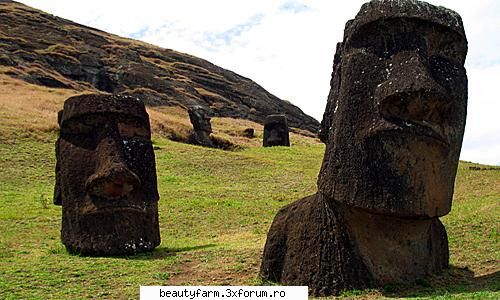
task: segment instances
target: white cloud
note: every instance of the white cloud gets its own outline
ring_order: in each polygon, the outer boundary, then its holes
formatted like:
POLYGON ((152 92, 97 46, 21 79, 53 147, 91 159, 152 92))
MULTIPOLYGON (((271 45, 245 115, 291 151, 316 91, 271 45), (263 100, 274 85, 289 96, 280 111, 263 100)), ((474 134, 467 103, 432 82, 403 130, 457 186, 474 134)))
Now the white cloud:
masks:
POLYGON ((465 160, 490 164, 496 164, 500 165, 500 123, 499 119, 500 105, 498 98, 498 89, 497 85, 500 79, 500 64, 487 67, 471 67, 468 69, 469 87, 469 96, 467 121, 462 151, 461 158, 465 160))
MULTIPOLYGON (((297 105, 305 112, 320 120, 326 103, 335 46, 342 39, 345 21, 354 17, 364 1, 296 0, 213 0, 209 1, 179 0, 155 1, 151 0, 133 1, 108 1, 20 0, 22 2, 62 17, 120 35, 137 38, 161 46, 196 55, 254 80, 272 93, 297 105)), ((469 77, 469 105, 467 125, 462 154, 463 159, 486 163, 500 164, 500 124, 495 115, 500 109, 494 88, 500 80, 500 4, 498 0, 459 1, 455 0, 429 0, 432 4, 448 7, 460 13, 463 19, 469 43, 469 52, 466 64, 469 77)))

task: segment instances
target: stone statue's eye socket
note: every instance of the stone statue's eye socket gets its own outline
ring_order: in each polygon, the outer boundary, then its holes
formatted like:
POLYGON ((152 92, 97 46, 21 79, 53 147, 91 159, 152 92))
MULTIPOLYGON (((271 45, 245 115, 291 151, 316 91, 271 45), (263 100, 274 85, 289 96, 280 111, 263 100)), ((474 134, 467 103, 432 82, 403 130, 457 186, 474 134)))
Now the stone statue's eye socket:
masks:
POLYGON ((429 34, 426 29, 422 29, 421 25, 416 24, 396 18, 392 19, 380 20, 366 25, 360 28, 353 35, 350 43, 351 47, 361 49, 368 53, 372 53, 383 59, 387 59, 396 54, 403 51, 414 51, 422 56, 426 56, 428 48, 426 36, 429 34))
POLYGON ((71 122, 68 124, 64 124, 66 125, 61 128, 61 133, 63 133, 66 135, 82 135, 91 133, 93 131, 93 127, 89 125, 83 123, 77 122, 71 122))
POLYGON ((434 55, 429 58, 429 63, 431 68, 432 76, 439 84, 448 90, 451 91, 454 86, 456 86, 458 80, 465 78, 465 71, 462 65, 455 60, 449 58, 444 56, 438 55, 434 55))
POLYGON ((117 123, 118 130, 121 136, 125 138, 137 137, 138 138, 149 138, 150 134, 149 130, 145 127, 139 124, 137 124, 126 122, 128 123, 117 123))
POLYGON ((450 60, 454 60, 461 64, 463 64, 465 60, 465 54, 464 49, 460 47, 460 45, 456 41, 452 41, 447 38, 443 38, 442 40, 437 41, 433 41, 432 53, 430 53, 430 57, 432 55, 445 57, 450 60))
POLYGON ((61 138, 75 145, 75 146, 87 149, 95 149, 96 145, 96 131, 94 127, 83 123, 77 122, 71 122, 61 127, 61 138))
POLYGON ((148 176, 143 174, 150 174, 150 170, 154 169, 154 155, 153 151, 152 142, 148 139, 144 139, 136 138, 130 137, 132 138, 123 138, 121 141, 123 154, 127 162, 130 169, 135 173, 141 177, 148 176))

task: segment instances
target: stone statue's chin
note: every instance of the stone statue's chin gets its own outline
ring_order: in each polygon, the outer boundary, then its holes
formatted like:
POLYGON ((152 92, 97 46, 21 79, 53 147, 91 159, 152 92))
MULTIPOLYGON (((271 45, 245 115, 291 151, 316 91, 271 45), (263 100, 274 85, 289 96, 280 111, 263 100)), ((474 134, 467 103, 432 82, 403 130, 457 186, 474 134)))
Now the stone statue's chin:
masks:
POLYGON ((144 226, 148 221, 146 212, 131 208, 116 208, 112 209, 104 209, 91 213, 80 216, 79 224, 82 225, 80 234, 93 236, 93 240, 102 240, 102 237, 107 236, 112 236, 117 241, 129 239, 137 239, 141 237, 146 238, 144 235, 144 231, 150 230, 144 226))
MULTIPOLYGON (((379 137, 382 141, 382 148, 388 160, 379 162, 380 168, 391 170, 385 173, 393 176, 393 180, 383 180, 384 184, 392 185, 383 187, 383 191, 393 191, 393 197, 407 203, 392 200, 385 202, 383 210, 385 214, 410 218, 428 218, 442 216, 449 212, 451 204, 451 194, 453 190, 453 181, 449 179, 453 177, 453 160, 450 156, 450 146, 439 139, 410 132, 388 132, 379 137), (394 186, 405 187, 400 190, 394 186)), ((381 199, 390 199, 389 194, 382 193, 381 199)))
POLYGON ((114 215, 122 213, 133 214, 135 214, 139 216, 143 216, 146 215, 146 210, 139 207, 129 206, 124 206, 120 207, 103 207, 92 211, 88 211, 82 214, 85 218, 85 216, 102 215, 114 215))

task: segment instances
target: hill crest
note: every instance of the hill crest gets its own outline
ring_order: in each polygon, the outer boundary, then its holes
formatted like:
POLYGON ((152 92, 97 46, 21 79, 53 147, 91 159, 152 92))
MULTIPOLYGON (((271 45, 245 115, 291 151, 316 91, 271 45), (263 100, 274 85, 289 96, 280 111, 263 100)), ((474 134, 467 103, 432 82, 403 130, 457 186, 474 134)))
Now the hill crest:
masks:
POLYGON ((85 92, 126 93, 142 97, 148 106, 178 106, 186 108, 197 103, 211 108, 215 116, 245 119, 262 123, 266 115, 276 113, 283 113, 287 115, 290 126, 317 133, 319 122, 301 111, 298 107, 273 95, 251 80, 235 73, 217 66, 203 59, 169 49, 166 49, 139 41, 121 37, 54 16, 13 1, 0 1, 0 72, 27 82, 54 88, 65 88, 85 92))

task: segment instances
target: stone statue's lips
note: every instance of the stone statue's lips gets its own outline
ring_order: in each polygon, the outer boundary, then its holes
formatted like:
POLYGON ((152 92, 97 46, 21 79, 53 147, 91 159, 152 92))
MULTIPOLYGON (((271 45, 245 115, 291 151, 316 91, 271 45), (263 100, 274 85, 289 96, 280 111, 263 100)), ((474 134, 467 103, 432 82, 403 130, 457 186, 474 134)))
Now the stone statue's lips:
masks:
POLYGON ((376 121, 363 136, 362 139, 373 138, 384 136, 389 136, 393 137, 399 135, 408 137, 412 137, 420 139, 425 139, 429 141, 433 144, 437 144, 448 152, 450 148, 450 143, 448 138, 443 134, 441 130, 437 129, 438 126, 432 125, 426 122, 409 120, 396 118, 386 118, 382 117, 376 121))
POLYGON ((93 211, 89 211, 83 214, 88 216, 91 215, 97 215, 101 214, 104 215, 122 213, 128 213, 135 214, 146 215, 146 213, 145 209, 139 207, 133 206, 129 206, 115 207, 111 206, 109 207, 105 207, 97 209, 93 211))
POLYGON ((80 207, 80 213, 83 215, 110 214, 125 212, 129 213, 138 214, 146 214, 147 206, 144 199, 139 200, 135 200, 135 195, 130 195, 124 196, 119 198, 111 199, 102 198, 87 194, 84 201, 80 207))
POLYGON ((395 118, 390 118, 392 119, 386 120, 396 126, 394 129, 412 135, 424 137, 431 139, 441 144, 447 148, 449 148, 450 144, 448 140, 438 127, 429 123, 425 121, 419 121, 407 120, 395 118))

